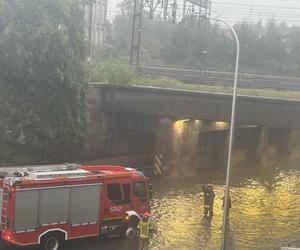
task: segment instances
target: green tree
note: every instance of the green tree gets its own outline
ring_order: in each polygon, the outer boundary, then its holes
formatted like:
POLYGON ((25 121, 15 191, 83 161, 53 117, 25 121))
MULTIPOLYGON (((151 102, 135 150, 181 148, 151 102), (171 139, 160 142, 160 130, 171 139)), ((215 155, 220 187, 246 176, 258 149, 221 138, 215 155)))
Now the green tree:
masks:
POLYGON ((285 36, 286 42, 287 40, 288 53, 287 51, 288 54, 291 59, 289 63, 292 72, 299 72, 300 68, 300 28, 298 27, 293 27, 289 33, 285 36))
MULTIPOLYGON (((171 24, 171 21, 165 21, 159 15, 149 20, 147 11, 144 10, 143 17, 141 55, 140 63, 149 64, 164 64, 198 68, 206 61, 209 70, 219 70, 232 71, 234 67, 236 49, 231 32, 226 28, 217 24, 211 23, 209 29, 209 34, 207 40, 205 37, 206 31, 194 21, 192 26, 192 18, 186 17, 186 23, 181 23, 171 24), (207 52, 206 57, 204 54, 205 46, 207 52)), ((258 21, 257 23, 251 23, 246 20, 235 24, 241 43, 241 70, 245 72, 276 74, 292 74, 299 75, 299 53, 300 49, 299 36, 299 28, 287 26, 285 23, 279 23, 275 20, 271 20, 267 22, 258 21)), ((109 58, 115 58, 128 59, 130 48, 132 22, 133 0, 127 1, 124 0, 119 7, 119 12, 112 24, 112 36, 111 46, 112 56, 105 56, 109 58)))
MULTIPOLYGON (((86 85, 84 62, 86 55, 86 46, 84 40, 83 2, 79 0, 0 0, 0 118, 0 136, 2 146, 17 154, 30 156, 28 161, 39 162, 53 162, 71 160, 81 149, 87 125, 87 111, 85 99, 86 85)), ((6 157, 0 153, 1 164, 30 163, 28 162, 19 162, 14 158, 6 157)))

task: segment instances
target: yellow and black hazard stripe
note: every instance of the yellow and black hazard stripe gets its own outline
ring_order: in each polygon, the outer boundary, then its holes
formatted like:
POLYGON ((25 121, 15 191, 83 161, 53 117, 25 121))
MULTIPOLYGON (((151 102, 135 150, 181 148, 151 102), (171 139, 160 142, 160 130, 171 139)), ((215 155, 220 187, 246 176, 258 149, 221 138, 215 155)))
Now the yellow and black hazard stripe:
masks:
POLYGON ((162 165, 163 159, 163 155, 161 153, 157 153, 155 156, 154 163, 154 174, 157 175, 161 175, 163 172, 163 163, 162 165))

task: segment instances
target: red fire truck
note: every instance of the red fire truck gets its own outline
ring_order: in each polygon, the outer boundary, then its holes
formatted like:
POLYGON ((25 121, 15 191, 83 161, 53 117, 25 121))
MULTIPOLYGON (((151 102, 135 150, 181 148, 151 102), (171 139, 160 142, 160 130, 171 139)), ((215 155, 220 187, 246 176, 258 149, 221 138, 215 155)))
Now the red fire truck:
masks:
POLYGON ((3 177, 0 181, 0 194, 2 206, 1 223, 2 239, 7 242, 18 246, 37 245, 46 250, 59 250, 65 240, 97 236, 98 237, 125 235, 129 237, 135 237, 136 228, 141 216, 144 212, 150 212, 150 191, 147 179, 142 172, 129 168, 118 166, 81 166, 77 167, 54 170, 37 170, 26 172, 17 172, 12 176, 3 177))

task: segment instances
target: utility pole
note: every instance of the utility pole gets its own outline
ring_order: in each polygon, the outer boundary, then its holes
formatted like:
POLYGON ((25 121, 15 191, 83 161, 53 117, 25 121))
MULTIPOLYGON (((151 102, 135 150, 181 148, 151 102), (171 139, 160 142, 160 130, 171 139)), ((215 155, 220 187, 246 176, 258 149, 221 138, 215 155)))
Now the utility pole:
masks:
POLYGON ((203 41, 202 50, 202 56, 203 58, 202 62, 201 75, 202 77, 206 77, 207 70, 208 48, 208 43, 210 28, 210 19, 209 21, 211 14, 211 2, 209 1, 205 1, 203 7, 204 5, 204 10, 199 17, 201 20, 200 25, 203 27, 200 27, 202 33, 204 37, 203 41))
POLYGON ((150 0, 150 4, 149 9, 150 7, 149 18, 152 19, 153 19, 154 15, 154 0, 150 0))
POLYGON ((186 5, 186 0, 183 1, 183 6, 182 19, 182 23, 186 22, 185 21, 186 11, 186 7, 187 3, 186 5))
MULTIPOLYGON (((141 50, 142 25, 143 19, 143 9, 149 8, 149 17, 151 20, 154 16, 154 13, 157 8, 161 8, 161 12, 164 20, 167 20, 170 16, 172 23, 176 23, 176 21, 178 14, 178 9, 179 7, 178 0, 173 0, 170 5, 169 0, 134 0, 133 15, 131 36, 130 59, 130 65, 137 66, 140 64, 141 50)), ((201 71, 201 76, 206 73, 207 51, 207 42, 206 42, 208 34, 209 24, 208 20, 210 16, 211 12, 211 0, 183 0, 183 4, 182 17, 181 22, 186 23, 188 18, 190 19, 189 23, 192 28, 197 20, 199 29, 202 33, 205 41, 201 44, 205 47, 201 48, 203 54, 201 58, 202 62, 201 71), (199 9, 199 13, 195 12, 197 6, 199 9)))
POLYGON ((176 21, 176 17, 178 5, 177 0, 173 0, 173 3, 171 4, 172 14, 172 23, 174 24, 176 21))
POLYGON ((168 0, 163 0, 163 19, 166 20, 167 20, 168 12, 168 4, 169 6, 168 0))
POLYGON ((134 6, 133 15, 132 28, 131 41, 130 60, 130 65, 134 65, 136 66, 139 64, 140 54, 141 34, 142 32, 142 20, 143 4, 143 0, 134 0, 134 6))
POLYGON ((89 28, 88 32, 89 38, 89 59, 92 60, 93 48, 93 3, 90 3, 89 10, 89 28))
POLYGON ((234 139, 235 125, 236 109, 236 105, 238 81, 239 68, 240 50, 240 45, 239 38, 235 30, 231 24, 226 21, 222 19, 216 18, 210 18, 210 19, 221 22, 228 26, 232 32, 233 35, 235 40, 236 46, 235 72, 234 82, 233 89, 232 106, 231 115, 230 129, 229 140, 227 160, 226 180, 225 189, 224 205, 223 214, 222 239, 221 240, 221 250, 226 250, 227 230, 227 217, 229 206, 228 208, 229 200, 230 177, 231 169, 231 163, 234 139))

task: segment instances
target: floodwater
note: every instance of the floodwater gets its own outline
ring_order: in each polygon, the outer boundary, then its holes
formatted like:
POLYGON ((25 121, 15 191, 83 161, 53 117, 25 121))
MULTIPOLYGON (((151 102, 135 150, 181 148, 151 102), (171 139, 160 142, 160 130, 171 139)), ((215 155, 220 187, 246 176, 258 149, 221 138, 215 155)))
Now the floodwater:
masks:
MULTIPOLYGON (((243 250, 252 249, 273 249, 286 243, 300 238, 300 168, 296 166, 288 168, 270 167, 252 167, 235 168, 232 175, 232 187, 231 191, 232 207, 230 214, 230 224, 228 236, 228 249, 239 249, 243 250)), ((154 231, 150 243, 149 249, 177 250, 220 249, 222 214, 221 206, 223 193, 224 169, 203 172, 197 176, 189 177, 178 180, 153 180, 154 195, 152 205, 154 231), (214 210, 215 215, 210 223, 202 222, 203 205, 203 198, 200 185, 204 183, 213 183, 216 195, 214 210)), ((101 240, 97 239, 77 240, 66 244, 65 250, 97 250, 101 249, 110 250, 131 250, 138 249, 138 242, 115 238, 117 239, 101 240)), ((5 246, 0 244, 0 250, 13 250, 13 247, 5 246)), ((28 250, 33 250, 33 248, 24 248, 28 250)))

